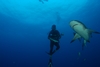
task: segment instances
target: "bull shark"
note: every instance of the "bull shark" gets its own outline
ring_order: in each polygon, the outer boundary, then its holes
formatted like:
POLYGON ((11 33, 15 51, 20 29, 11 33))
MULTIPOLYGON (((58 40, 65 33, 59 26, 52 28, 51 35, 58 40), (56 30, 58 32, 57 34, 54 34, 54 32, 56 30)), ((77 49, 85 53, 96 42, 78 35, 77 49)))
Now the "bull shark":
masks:
POLYGON ((77 38, 78 39, 83 38, 82 51, 84 48, 85 45, 86 47, 86 43, 91 41, 89 40, 92 34, 93 33, 100 34, 100 32, 98 32, 94 30, 88 28, 81 22, 77 20, 73 20, 69 23, 70 25, 70 26, 75 32, 74 36, 70 43, 74 42, 77 38))

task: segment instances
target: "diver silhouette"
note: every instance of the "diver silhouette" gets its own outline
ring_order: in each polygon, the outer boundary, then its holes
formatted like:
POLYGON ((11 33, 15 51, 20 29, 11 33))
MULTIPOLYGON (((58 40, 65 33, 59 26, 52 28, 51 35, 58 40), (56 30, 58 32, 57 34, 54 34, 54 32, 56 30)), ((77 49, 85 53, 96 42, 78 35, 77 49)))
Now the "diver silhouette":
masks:
POLYGON ((59 50, 60 46, 59 43, 59 39, 62 38, 60 37, 64 35, 62 33, 61 35, 57 29, 56 31, 56 25, 52 25, 51 29, 52 29, 49 33, 48 38, 50 41, 50 52, 48 54, 46 51, 47 54, 52 55, 58 50, 59 50), (56 46, 56 48, 53 52, 53 47, 56 46))

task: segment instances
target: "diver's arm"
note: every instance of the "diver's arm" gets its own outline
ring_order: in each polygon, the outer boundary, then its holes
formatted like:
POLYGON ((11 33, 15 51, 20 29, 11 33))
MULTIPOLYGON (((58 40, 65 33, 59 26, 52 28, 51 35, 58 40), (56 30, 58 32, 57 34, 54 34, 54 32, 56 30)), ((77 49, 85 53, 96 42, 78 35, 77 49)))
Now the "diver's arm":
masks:
POLYGON ((58 30, 58 34, 59 40, 61 37, 61 35, 58 30))
POLYGON ((48 37, 49 40, 51 36, 51 34, 50 36, 51 32, 50 30, 48 37))
POLYGON ((64 34, 63 34, 58 31, 59 40, 63 35, 64 37, 64 34))

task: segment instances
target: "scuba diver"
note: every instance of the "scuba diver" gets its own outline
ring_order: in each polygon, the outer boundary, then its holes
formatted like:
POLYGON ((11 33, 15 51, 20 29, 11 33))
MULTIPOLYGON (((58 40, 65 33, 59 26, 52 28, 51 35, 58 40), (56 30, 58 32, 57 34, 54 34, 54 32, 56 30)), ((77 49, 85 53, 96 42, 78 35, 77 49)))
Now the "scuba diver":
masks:
POLYGON ((48 54, 51 55, 55 53, 60 47, 59 44, 59 40, 63 34, 60 34, 58 30, 56 30, 56 25, 52 25, 52 29, 49 34, 48 37, 48 38, 50 41, 50 52, 46 54, 48 54), (56 46, 56 50, 53 51, 54 44, 56 46))

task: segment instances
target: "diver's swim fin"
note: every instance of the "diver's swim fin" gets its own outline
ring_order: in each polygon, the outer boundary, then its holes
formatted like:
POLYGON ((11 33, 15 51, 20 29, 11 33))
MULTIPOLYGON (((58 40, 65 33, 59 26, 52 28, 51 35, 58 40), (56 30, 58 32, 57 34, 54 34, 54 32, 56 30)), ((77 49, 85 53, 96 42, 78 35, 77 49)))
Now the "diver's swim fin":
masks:
POLYGON ((53 67, 52 64, 52 57, 53 51, 51 54, 47 52, 46 53, 50 55, 50 58, 48 63, 48 67, 53 67))
POLYGON ((55 50, 51 53, 45 52, 49 55, 52 55, 57 51, 55 50))
POLYGON ((52 67, 52 59, 49 59, 48 67, 52 67))
POLYGON ((51 54, 47 52, 46 52, 49 56, 51 54))
POLYGON ((53 67, 51 62, 50 64, 49 62, 48 67, 53 67))

